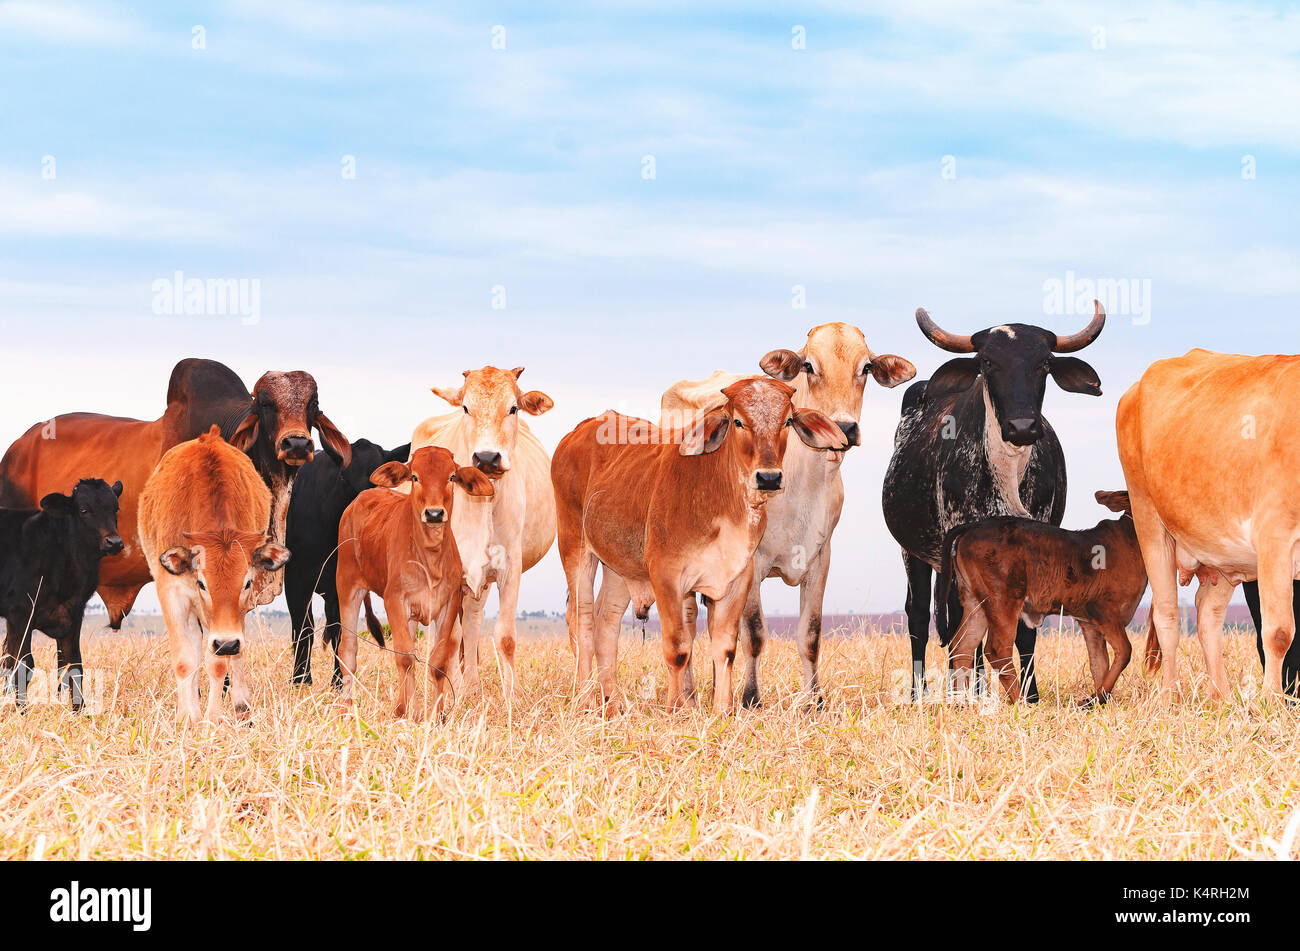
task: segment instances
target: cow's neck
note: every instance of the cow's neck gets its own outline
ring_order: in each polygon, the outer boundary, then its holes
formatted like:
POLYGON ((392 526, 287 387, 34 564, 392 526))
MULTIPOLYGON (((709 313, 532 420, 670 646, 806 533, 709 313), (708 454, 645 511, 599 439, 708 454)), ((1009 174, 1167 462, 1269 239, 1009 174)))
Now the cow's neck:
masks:
POLYGON ((985 380, 981 379, 981 387, 984 406, 984 436, 985 452, 995 488, 1001 502, 1003 514, 1031 517, 1020 498, 1020 486, 1028 466, 1032 450, 1032 445, 1020 447, 1003 440, 985 380))

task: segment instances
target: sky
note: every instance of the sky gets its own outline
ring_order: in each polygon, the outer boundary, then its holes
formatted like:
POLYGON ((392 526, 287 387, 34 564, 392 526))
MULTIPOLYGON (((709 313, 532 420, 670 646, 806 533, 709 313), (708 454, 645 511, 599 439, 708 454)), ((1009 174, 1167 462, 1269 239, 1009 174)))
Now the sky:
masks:
MULTIPOLYGON (((844 3, 754 4, 723 2, 345 4, 298 1, 191 4, 0 0, 0 315, 7 369, 0 378, 0 441, 9 442, 34 422, 71 410, 157 418, 172 365, 186 355, 221 359, 251 384, 265 369, 309 369, 319 381, 322 407, 349 437, 399 445, 421 419, 447 409, 428 387, 455 384, 469 367, 525 365, 524 387, 548 392, 556 407, 533 426, 549 448, 580 420, 608 408, 654 417, 665 386, 715 370, 752 371, 767 350, 800 347, 811 326, 840 319, 862 327, 872 350, 907 356, 924 378, 946 359, 915 327, 917 306, 957 333, 1018 321, 1068 333, 1086 324, 1087 281, 1106 281, 1111 320, 1085 357, 1101 375, 1102 398, 1048 391, 1044 409, 1063 442, 1070 480, 1066 527, 1088 527, 1107 515, 1091 493, 1123 487, 1112 426, 1117 399, 1151 361, 1198 346, 1243 353, 1295 352, 1300 285, 1300 11, 1294 3, 844 3), (178 271, 185 280, 241 280, 247 307, 168 308, 178 271)), ((906 590, 900 555, 881 518, 880 489, 903 391, 867 384, 862 443, 843 462, 846 493, 825 602, 828 613, 899 610, 906 590)), ((564 577, 554 551, 523 579, 522 610, 563 610, 564 577)), ((771 580, 763 588, 769 614, 795 611, 798 591, 771 580)))

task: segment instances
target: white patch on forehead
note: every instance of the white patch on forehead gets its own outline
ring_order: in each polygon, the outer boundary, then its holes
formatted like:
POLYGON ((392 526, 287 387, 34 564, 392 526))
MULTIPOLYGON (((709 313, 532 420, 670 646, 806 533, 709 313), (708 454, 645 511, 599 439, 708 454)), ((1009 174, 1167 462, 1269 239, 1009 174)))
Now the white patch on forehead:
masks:
POLYGON ((1014 330, 1007 325, 1002 325, 992 328, 990 332, 1004 334, 1007 338, 1012 340, 1016 339, 1016 334, 1014 330))

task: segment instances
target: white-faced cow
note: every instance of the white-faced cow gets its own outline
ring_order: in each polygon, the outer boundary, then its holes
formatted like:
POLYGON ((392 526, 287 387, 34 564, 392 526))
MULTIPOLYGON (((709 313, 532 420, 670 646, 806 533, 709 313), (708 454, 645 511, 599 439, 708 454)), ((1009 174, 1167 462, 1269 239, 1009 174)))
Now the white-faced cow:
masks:
POLYGON ((462 610, 464 669, 460 693, 467 696, 478 690, 478 644, 490 584, 498 585, 499 609, 494 632, 507 696, 516 693, 514 658, 519 587, 522 574, 542 559, 555 539, 555 504, 551 484, 549 455, 520 416, 545 414, 554 403, 543 391, 521 391, 517 383, 524 367, 507 371, 488 366, 463 373, 465 380, 459 388, 434 387, 431 391, 457 408, 455 412, 426 420, 413 431, 412 452, 424 446, 441 446, 451 451, 458 466, 473 466, 494 480, 495 493, 487 497, 468 497, 452 511, 451 522, 468 590, 462 610))
MULTIPOLYGON (((746 660, 741 704, 754 708, 760 704, 758 663, 768 632, 759 589, 764 579, 777 578, 801 589, 797 644, 802 664, 803 688, 810 703, 821 705, 821 694, 817 673, 823 600, 830 562, 830 541, 843 509, 844 493, 840 467, 846 452, 816 450, 797 439, 789 444, 783 464, 783 490, 768 500, 766 530, 753 558, 753 580, 745 603, 740 643, 746 660)), ((860 417, 867 378, 889 388, 915 377, 915 366, 900 356, 873 353, 859 327, 837 322, 814 326, 801 350, 777 349, 761 358, 759 366, 768 375, 794 386, 793 406, 819 411, 840 426, 850 447, 860 445, 860 417)), ((669 429, 721 407, 727 401, 721 390, 744 376, 718 371, 702 381, 681 381, 664 392, 661 403, 661 429, 669 429)), ((619 579, 606 572, 597 606, 597 625, 618 625, 631 596, 619 579)), ((697 602, 692 596, 684 602, 688 634, 695 634, 697 602)), ((694 691, 694 680, 689 667, 684 682, 688 695, 694 691)))
MULTIPOLYGON (((948 332, 937 326, 924 309, 917 309, 916 321, 927 338, 946 351, 972 355, 949 360, 926 381, 915 382, 905 393, 892 459, 883 484, 883 512, 890 532, 902 548, 908 581, 907 614, 913 661, 913 691, 921 691, 929 629, 932 573, 940 568, 944 538, 951 528, 997 515, 1014 515, 1060 525, 1066 502, 1066 467, 1060 443, 1041 411, 1049 375, 1063 390, 1097 396, 1102 390, 1094 368, 1076 358, 1059 355, 1079 351, 1097 338, 1105 324, 1105 312, 1096 301, 1094 318, 1082 331, 1066 336, 1026 324, 999 325, 968 336, 948 332)), ((1032 664, 1036 631, 1021 621, 1016 639, 1026 700, 1038 699, 1032 664)), ((938 633, 946 647, 961 621, 961 605, 954 589, 948 611, 949 624, 938 633)), ((976 670, 982 670, 982 655, 976 655, 976 670)))

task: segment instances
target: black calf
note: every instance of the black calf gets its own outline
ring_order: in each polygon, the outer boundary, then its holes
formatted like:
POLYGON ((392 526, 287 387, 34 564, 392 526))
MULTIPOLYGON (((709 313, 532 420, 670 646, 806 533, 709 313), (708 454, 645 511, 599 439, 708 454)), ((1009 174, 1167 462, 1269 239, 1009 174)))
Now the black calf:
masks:
POLYGON ((117 518, 122 482, 110 486, 101 479, 81 480, 70 495, 52 493, 42 498, 39 509, 0 509, 0 612, 7 624, 5 647, 0 667, 6 690, 15 689, 18 708, 26 707, 28 685, 34 670, 31 648, 32 634, 37 629, 56 641, 61 682, 60 693, 70 691, 74 711, 83 706, 80 636, 85 606, 98 585, 100 558, 122 552, 124 543, 118 534, 117 518))

